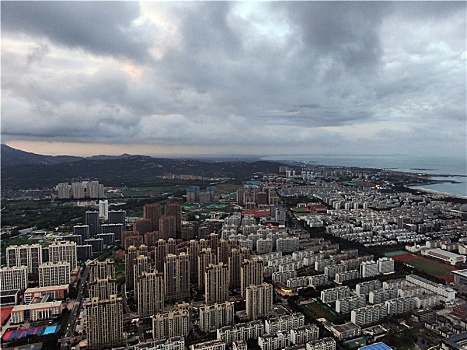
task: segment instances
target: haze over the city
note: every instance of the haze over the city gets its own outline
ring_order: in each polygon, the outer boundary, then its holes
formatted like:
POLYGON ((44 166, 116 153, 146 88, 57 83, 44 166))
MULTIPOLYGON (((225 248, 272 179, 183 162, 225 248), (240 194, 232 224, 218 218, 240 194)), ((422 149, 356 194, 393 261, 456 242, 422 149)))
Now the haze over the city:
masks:
POLYGON ((112 154, 182 155, 235 154, 409 154, 466 156, 466 2, 23 2, 1 2, 2 69, 1 142, 34 153, 79 155, 112 154))

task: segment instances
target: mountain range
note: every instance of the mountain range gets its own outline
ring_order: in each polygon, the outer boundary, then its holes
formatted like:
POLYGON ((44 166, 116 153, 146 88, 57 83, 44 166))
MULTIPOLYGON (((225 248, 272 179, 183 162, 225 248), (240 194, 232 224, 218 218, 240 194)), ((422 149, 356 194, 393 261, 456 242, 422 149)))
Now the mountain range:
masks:
POLYGON ((42 155, 23 151, 1 144, 1 163, 2 189, 22 189, 48 187, 54 186, 61 182, 69 182, 83 180, 97 180, 108 186, 156 186, 168 181, 161 178, 165 175, 187 175, 200 176, 208 178, 230 178, 238 180, 245 180, 257 173, 277 172, 279 167, 283 163, 257 160, 245 161, 246 160, 224 161, 184 159, 155 158, 150 156, 125 154, 118 156, 111 156, 101 155, 89 157, 61 156, 42 155))

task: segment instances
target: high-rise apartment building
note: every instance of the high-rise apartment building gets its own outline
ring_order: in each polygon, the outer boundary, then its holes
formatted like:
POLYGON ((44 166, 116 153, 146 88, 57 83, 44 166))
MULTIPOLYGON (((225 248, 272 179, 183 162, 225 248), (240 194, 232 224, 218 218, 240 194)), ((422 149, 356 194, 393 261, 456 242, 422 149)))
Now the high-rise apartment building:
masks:
POLYGON ((211 251, 217 252, 217 249, 219 241, 219 235, 213 232, 211 232, 208 236, 209 247, 213 250, 211 251))
POLYGON ((78 235, 82 237, 82 241, 84 241, 86 239, 90 238, 90 236, 89 225, 77 225, 73 226, 73 233, 74 235, 78 235))
POLYGON ((58 197, 60 199, 66 199, 70 198, 70 185, 67 183, 60 183, 57 185, 58 197))
POLYGON ((203 290, 205 285, 205 271, 209 264, 215 264, 217 263, 216 254, 211 248, 204 248, 200 251, 199 251, 197 259, 198 273, 197 275, 198 287, 199 290, 203 290))
POLYGON ((165 257, 169 254, 175 254, 177 249, 177 245, 175 240, 172 238, 167 239, 169 240, 160 239, 156 242, 155 247, 155 266, 158 272, 162 272, 164 271, 164 267, 165 257))
POLYGON ((118 297, 115 295, 111 295, 109 299, 91 298, 86 304, 86 322, 88 349, 98 350, 110 348, 121 345, 124 345, 123 320, 123 309, 122 298, 118 297))
POLYGON ((229 300, 229 266, 221 262, 217 265, 211 264, 208 265, 205 270, 205 304, 210 305, 217 303, 221 303, 229 300))
POLYGON ((249 319, 253 320, 257 319, 261 317, 266 317, 272 312, 273 308, 273 286, 267 283, 263 283, 260 285, 251 285, 246 288, 246 313, 249 319))
POLYGON ((228 264, 229 254, 232 248, 231 243, 230 241, 222 239, 220 239, 217 249, 217 261, 219 262, 223 262, 224 264, 228 264))
POLYGON ((183 252, 178 255, 168 254, 165 259, 164 268, 165 296, 166 300, 177 300, 179 301, 190 297, 190 264, 189 255, 183 252))
POLYGON ((24 290, 27 288, 28 282, 28 266, 14 266, 12 267, 8 267, 0 268, 0 291, 13 290, 18 290, 16 289, 24 290))
POLYGON ((167 216, 173 216, 175 219, 175 237, 173 238, 181 238, 182 226, 182 208, 181 204, 177 203, 167 203, 164 208, 166 217, 167 216))
POLYGON ((69 284, 71 281, 71 274, 70 263, 67 261, 62 261, 60 262, 48 262, 44 263, 39 266, 39 287, 55 286, 69 284))
POLYGON ((104 190, 104 185, 99 183, 98 181, 89 181, 87 185, 86 192, 86 196, 90 198, 103 198, 105 197, 104 190))
POLYGON ((98 233, 100 233, 100 227, 99 212, 97 211, 86 211, 85 214, 85 224, 89 226, 89 234, 90 236, 94 236, 98 233))
POLYGON ((43 260, 42 255, 42 246, 38 244, 34 244, 32 245, 13 245, 6 248, 6 259, 8 267, 21 266, 27 266, 28 270, 28 273, 38 273, 38 269, 43 260))
POLYGON ((191 282, 196 284, 198 280, 198 254, 200 250, 200 247, 199 240, 195 240, 193 239, 188 242, 187 252, 190 258, 190 276, 191 282))
POLYGON ((94 261, 89 264, 89 280, 91 281, 96 279, 111 278, 115 278, 115 261, 111 259, 107 259, 104 261, 94 261))
POLYGON ((173 216, 165 216, 167 215, 160 217, 159 224, 159 230, 160 234, 163 239, 176 238, 176 218, 173 216))
MULTIPOLYGON (((136 289, 136 286, 138 279, 139 276, 146 272, 150 272, 151 270, 151 262, 150 258, 146 255, 139 255, 135 258, 134 269, 134 284, 133 289, 137 290, 136 289)), ((138 296, 135 292, 135 297, 137 298, 138 296)))
POLYGON ((162 311, 164 306, 164 282, 162 273, 155 272, 144 272, 137 277, 136 278, 135 294, 138 305, 138 315, 141 317, 145 317, 153 315, 162 311))
POLYGON ((200 307, 200 319, 199 326, 202 332, 210 332, 214 331, 219 328, 230 325, 234 324, 234 307, 232 303, 225 301, 227 302, 200 307))
POLYGON ((126 287, 127 290, 132 290, 134 289, 135 279, 135 269, 136 259, 138 255, 138 249, 134 246, 129 246, 126 253, 125 258, 125 269, 126 273, 125 277, 126 287))
POLYGON ((145 233, 153 231, 152 230, 152 224, 150 219, 138 219, 133 222, 133 231, 137 232, 139 236, 144 236, 145 233))
POLYGON ((152 326, 153 334, 153 338, 157 340, 170 338, 176 336, 187 336, 189 331, 189 314, 188 310, 182 309, 164 313, 159 313, 153 316, 153 328, 152 326))
POLYGON ((116 279, 108 277, 109 278, 96 279, 92 280, 88 283, 89 297, 92 298, 97 298, 100 300, 110 299, 110 295, 117 295, 117 283, 116 279))
POLYGON ((119 223, 117 224, 102 224, 101 227, 101 233, 114 233, 114 236, 115 240, 120 241, 122 240, 122 234, 124 226, 124 225, 119 223))
POLYGON ((244 247, 239 248, 232 248, 229 254, 228 263, 230 270, 230 279, 231 287, 235 288, 239 288, 241 284, 240 282, 241 274, 241 266, 242 262, 246 259, 250 259, 251 253, 251 249, 244 247))
POLYGON ((258 259, 252 260, 244 260, 241 265, 240 272, 240 282, 241 294, 244 298, 245 294, 246 288, 252 285, 261 285, 264 280, 264 265, 263 261, 258 259))
POLYGON ((107 220, 108 219, 108 215, 109 209, 108 211, 109 205, 108 200, 99 200, 99 217, 103 219, 103 220, 107 220))
POLYGON ((125 210, 110 210, 108 213, 108 220, 107 220, 109 224, 122 224, 125 229, 126 215, 126 214, 125 210))
POLYGON ((85 187, 83 183, 81 182, 75 182, 71 183, 71 189, 72 197, 75 199, 80 199, 85 198, 85 187))
POLYGON ((71 271, 75 270, 78 266, 77 261, 77 253, 76 242, 71 242, 66 241, 62 242, 55 242, 49 245, 49 262, 61 262, 65 261, 69 262, 71 271))
POLYGON ((144 219, 149 219, 151 222, 151 230, 149 231, 159 231, 159 221, 162 216, 161 209, 161 205, 158 203, 151 203, 149 204, 145 204, 143 208, 143 215, 144 219))

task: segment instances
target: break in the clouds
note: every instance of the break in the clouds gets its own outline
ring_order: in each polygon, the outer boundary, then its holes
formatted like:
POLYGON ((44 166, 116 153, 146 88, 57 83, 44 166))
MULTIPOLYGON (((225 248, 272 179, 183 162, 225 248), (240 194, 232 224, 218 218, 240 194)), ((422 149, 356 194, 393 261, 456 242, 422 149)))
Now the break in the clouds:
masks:
POLYGON ((466 155, 466 4, 462 2, 115 2, 26 2, 6 1, 1 3, 2 55, 2 141, 8 144, 23 141, 80 144, 113 145, 117 154, 129 146, 146 145, 188 153, 292 153, 299 149, 301 153, 417 153, 466 155))

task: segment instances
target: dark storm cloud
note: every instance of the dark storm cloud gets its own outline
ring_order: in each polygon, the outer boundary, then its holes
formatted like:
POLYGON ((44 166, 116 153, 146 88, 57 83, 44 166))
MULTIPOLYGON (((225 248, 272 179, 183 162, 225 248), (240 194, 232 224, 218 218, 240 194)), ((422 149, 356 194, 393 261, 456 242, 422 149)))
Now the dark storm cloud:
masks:
POLYGON ((313 58, 328 58, 338 65, 342 65, 344 69, 353 69, 370 71, 377 67, 382 51, 379 39, 379 29, 383 15, 387 6, 385 2, 324 2, 304 2, 297 5, 291 2, 283 5, 289 17, 296 27, 297 32, 304 44, 302 53, 313 58))
POLYGON ((330 147, 375 145, 381 139, 380 150, 386 151, 403 144, 396 139, 432 125, 445 135, 465 121, 465 3, 350 2, 176 2, 118 3, 72 2, 2 3, 2 33, 11 47, 2 48, 2 118, 2 134, 9 135, 82 141, 126 143, 158 143, 174 145, 246 145, 250 147, 317 143, 330 147), (27 34, 26 48, 19 48, 12 42, 25 37, 17 33, 27 34), (391 135, 391 141, 381 135, 391 135))
POLYGON ((46 37, 52 42, 72 48, 81 48, 98 55, 112 55, 118 57, 130 57, 136 60, 142 60, 148 57, 146 44, 139 39, 137 33, 131 30, 132 21, 139 17, 139 4, 135 2, 94 2, 90 1, 76 2, 46 1, 2 1, 1 6, 2 32, 20 32, 37 37, 46 37))

